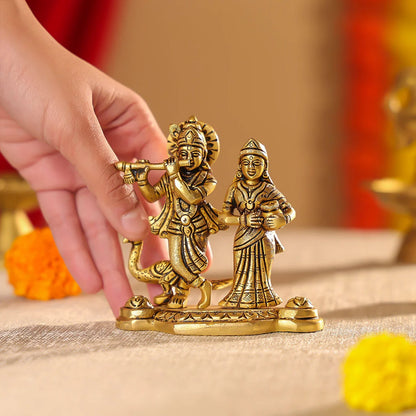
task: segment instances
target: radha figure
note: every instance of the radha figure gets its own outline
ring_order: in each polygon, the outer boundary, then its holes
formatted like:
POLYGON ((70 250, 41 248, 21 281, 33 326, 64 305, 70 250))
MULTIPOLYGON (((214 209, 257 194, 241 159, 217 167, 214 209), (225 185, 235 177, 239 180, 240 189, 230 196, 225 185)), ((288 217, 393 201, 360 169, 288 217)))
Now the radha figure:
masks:
POLYGON ((223 208, 222 219, 226 225, 239 225, 234 240, 234 272, 232 289, 219 304, 226 307, 257 308, 275 306, 281 303, 281 299, 273 290, 270 279, 271 268, 275 253, 282 252, 283 248, 276 235, 275 231, 295 219, 295 212, 284 196, 276 188, 269 176, 267 167, 268 159, 265 147, 255 139, 250 139, 241 150, 239 168, 226 196, 223 208))

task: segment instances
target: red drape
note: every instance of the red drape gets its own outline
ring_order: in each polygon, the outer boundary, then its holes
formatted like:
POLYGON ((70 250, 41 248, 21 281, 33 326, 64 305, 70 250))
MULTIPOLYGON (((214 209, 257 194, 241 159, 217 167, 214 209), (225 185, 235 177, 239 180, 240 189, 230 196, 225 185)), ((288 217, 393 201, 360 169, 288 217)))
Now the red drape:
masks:
MULTIPOLYGON (((28 0, 27 3, 36 17, 45 28, 60 44, 78 56, 96 66, 103 67, 118 15, 122 2, 118 0, 28 0)), ((14 170, 0 153, 0 172, 9 172, 14 170)), ((35 225, 42 225, 43 220, 40 213, 32 213, 31 218, 35 225)))
POLYGON ((103 65, 114 25, 121 3, 119 0, 29 0, 28 4, 40 22, 58 42, 78 56, 84 59, 94 65, 100 67, 103 65))
POLYGON ((386 115, 383 109, 383 100, 391 82, 390 78, 389 67, 390 58, 386 48, 385 42, 389 13, 389 8, 393 0, 345 0, 346 7, 345 22, 345 65, 346 71, 344 121, 346 137, 343 152, 343 162, 345 206, 344 225, 362 228, 376 228, 386 226, 388 215, 369 190, 365 188, 365 183, 385 176, 387 167, 386 115))

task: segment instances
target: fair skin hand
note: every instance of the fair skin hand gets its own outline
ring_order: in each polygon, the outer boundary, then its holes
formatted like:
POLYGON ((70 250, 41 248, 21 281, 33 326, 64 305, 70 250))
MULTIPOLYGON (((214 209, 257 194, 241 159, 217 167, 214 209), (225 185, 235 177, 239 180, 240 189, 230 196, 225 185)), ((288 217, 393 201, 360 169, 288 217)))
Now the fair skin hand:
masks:
POLYGON ((42 212, 52 231, 57 245, 71 273, 86 294, 103 290, 114 313, 118 316, 119 308, 132 294, 124 268, 117 232, 131 240, 141 240, 147 237, 142 259, 145 266, 166 257, 166 248, 157 236, 148 236, 147 215, 157 215, 158 207, 137 197, 132 185, 124 185, 121 174, 112 165, 118 160, 131 161, 134 157, 159 161, 166 158, 166 141, 145 102, 138 95, 64 49, 42 28, 23 1, 0 0, 0 151, 30 184, 36 192, 42 212))

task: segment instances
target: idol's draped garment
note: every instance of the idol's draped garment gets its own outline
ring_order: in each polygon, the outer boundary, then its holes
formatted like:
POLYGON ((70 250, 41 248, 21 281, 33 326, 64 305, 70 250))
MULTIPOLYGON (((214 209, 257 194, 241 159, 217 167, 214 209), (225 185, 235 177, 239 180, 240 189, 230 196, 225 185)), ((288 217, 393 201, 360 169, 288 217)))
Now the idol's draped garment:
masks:
MULTIPOLYGON (((173 189, 168 175, 164 174, 161 179, 154 187, 156 192, 161 196, 166 195, 166 202, 159 216, 150 218, 151 229, 152 233, 169 239, 169 235, 174 236, 179 236, 181 239, 181 247, 179 261, 187 268, 189 272, 196 276, 207 268, 208 262, 205 252, 209 234, 217 232, 219 228, 217 219, 219 215, 211 206, 203 200, 201 203, 193 205, 189 204, 181 198, 176 196, 173 189)), ((188 176, 180 175, 187 184, 191 190, 197 190, 203 198, 207 195, 205 187, 209 182, 216 182, 211 173, 206 171, 199 171, 188 176)))
MULTIPOLYGON (((282 301, 272 288, 270 280, 271 268, 275 253, 283 251, 283 247, 280 243, 274 231, 268 231, 263 228, 253 228, 240 225, 235 235, 234 242, 234 276, 233 287, 220 304, 224 306, 254 308, 259 307, 276 306, 282 301)), ((271 183, 263 182, 251 187, 240 180, 235 182, 229 189, 224 205, 224 210, 232 213, 236 208, 242 216, 259 210, 262 204, 284 200, 283 196, 271 183)))

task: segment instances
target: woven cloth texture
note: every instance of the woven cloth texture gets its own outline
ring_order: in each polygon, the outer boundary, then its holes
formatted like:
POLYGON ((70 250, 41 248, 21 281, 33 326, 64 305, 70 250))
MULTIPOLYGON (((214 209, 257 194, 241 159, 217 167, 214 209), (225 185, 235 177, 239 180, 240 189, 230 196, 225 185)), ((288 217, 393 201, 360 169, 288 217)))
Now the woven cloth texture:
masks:
MULTIPOLYGON (((220 415, 357 415, 344 406, 341 394, 341 364, 348 349, 363 335, 384 331, 406 334, 416 340, 416 265, 394 265, 394 257, 401 238, 397 233, 383 231, 303 230, 282 230, 279 235, 287 251, 277 256, 273 269, 273 286, 285 302, 292 296, 307 296, 318 309, 325 322, 324 331, 311 334, 280 333, 240 337, 212 337, 176 336, 151 332, 126 332, 115 328, 114 319, 102 294, 88 295, 47 302, 33 301, 15 297, 3 271, 0 276, 0 406, 3 415, 113 415, 117 414, 220 415)), ((232 233, 227 232, 211 238, 215 262, 206 276, 212 278, 230 277, 232 270, 232 233)), ((135 293, 146 294, 145 285, 132 282, 135 293)), ((191 304, 198 301, 198 291, 193 289, 191 304)), ((224 290, 214 294, 214 302, 226 294, 224 290)), ((410 410, 406 415, 416 414, 410 410)))

